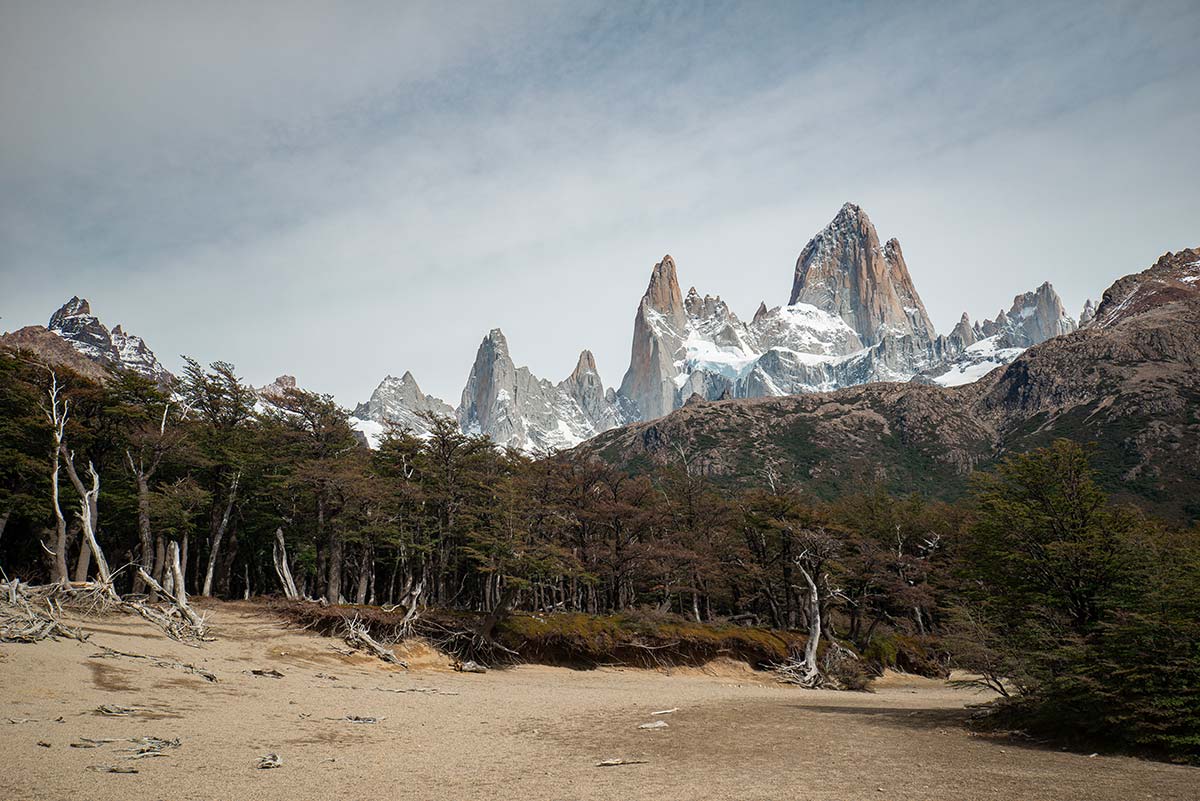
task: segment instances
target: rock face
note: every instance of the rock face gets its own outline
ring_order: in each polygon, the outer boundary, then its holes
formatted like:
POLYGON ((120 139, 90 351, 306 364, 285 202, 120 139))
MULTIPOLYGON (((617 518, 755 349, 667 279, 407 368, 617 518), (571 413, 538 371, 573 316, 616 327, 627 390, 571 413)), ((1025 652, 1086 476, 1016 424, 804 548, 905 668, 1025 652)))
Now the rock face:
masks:
POLYGON ((104 380, 108 370, 128 370, 142 375, 164 385, 173 378, 141 337, 126 333, 120 324, 110 331, 92 312, 88 300, 74 296, 51 316, 46 328, 30 326, 5 336, 5 341, 13 345, 21 345, 27 349, 43 352, 48 363, 66 366, 97 380, 104 380), (90 369, 80 361, 66 358, 60 349, 50 344, 39 332, 47 332, 57 338, 84 359, 101 368, 97 370, 90 369))
POLYGON ((1091 299, 1087 299, 1081 312, 1078 324, 1079 328, 1083 328, 1090 324, 1095 317, 1095 304, 1091 299))
POLYGON ((911 279, 898 241, 892 238, 881 248, 875 228, 864 211, 853 203, 846 203, 829 225, 809 241, 798 258, 789 305, 804 303, 840 317, 855 331, 866 346, 875 345, 888 336, 913 336, 923 343, 930 343, 935 335, 933 326, 911 279))
POLYGON ((649 284, 639 304, 635 319, 630 365, 622 381, 619 393, 630 401, 641 419, 651 419, 664 414, 676 407, 675 362, 686 336, 687 317, 673 259, 668 254, 653 268, 649 284))
POLYGON ((995 320, 973 325, 965 313, 949 336, 939 338, 937 345, 940 360, 923 371, 913 380, 945 386, 956 386, 975 381, 997 368, 1010 363, 1027 348, 1076 330, 1076 323, 1066 313, 1061 300, 1050 283, 1046 282, 1037 289, 1017 296, 1008 312, 1000 311, 995 320))
POLYGON ((111 375, 107 366, 84 355, 62 338, 41 325, 32 325, 0 336, 0 347, 7 351, 20 354, 28 359, 55 368, 67 368, 91 380, 104 383, 111 375))
POLYGON ((627 426, 601 435, 581 446, 585 452, 634 470, 648 463, 671 461, 682 447, 691 463, 720 482, 757 482, 763 462, 770 461, 787 477, 817 495, 851 491, 867 482, 882 482, 898 493, 918 491, 950 499, 965 490, 969 470, 988 466, 1005 455, 1043 446, 1062 436, 1093 444, 1103 486, 1118 496, 1182 521, 1200 520, 1200 354, 1200 248, 1162 256, 1148 271, 1120 279, 1105 294, 1094 323, 1085 329, 1053 337, 1022 352, 1009 364, 966 386, 947 388, 911 383, 873 384, 824 393, 692 403, 661 419, 627 426))
MULTIPOLYGON (((797 260, 789 305, 768 308, 764 301, 748 325, 739 320, 719 296, 701 295, 693 288, 682 298, 674 261, 668 256, 655 266, 636 314, 630 366, 618 392, 636 412, 637 419, 652 419, 680 407, 695 395, 705 399, 772 396, 827 390, 874 381, 903 381, 946 360, 946 338, 938 338, 909 273, 899 243, 894 239, 881 246, 873 224, 859 206, 845 204, 831 223, 808 242, 797 260)), ((969 325, 953 339, 955 356, 980 337, 969 325)))
POLYGON ((97 361, 115 361, 117 357, 110 332, 91 311, 89 302, 74 295, 70 300, 52 314, 47 326, 48 330, 60 336, 82 354, 97 361))
POLYGON ((110 331, 91 311, 89 301, 74 296, 50 317, 47 329, 61 337, 84 356, 112 368, 130 370, 157 381, 170 379, 170 374, 161 364, 142 338, 125 332, 120 325, 110 331))
MULTIPOLYGON (((958 384, 971 382, 1018 356, 1024 348, 1075 328, 1049 284, 1015 299, 1012 309, 983 324, 974 324, 965 316, 948 336, 937 335, 909 272, 898 240, 882 243, 866 212, 850 202, 804 247, 796 263, 788 305, 770 307, 762 302, 749 323, 743 322, 719 296, 681 290, 676 263, 669 254, 654 265, 635 314, 629 366, 617 391, 604 389, 590 353, 584 351, 572 375, 556 386, 514 365, 502 334, 495 330, 482 342, 456 414, 464 431, 486 433, 499 443, 530 449, 565 447, 621 424, 658 418, 691 402, 823 392, 878 381, 958 384)), ((412 414, 419 397, 398 393, 390 417, 412 414)), ((381 417, 364 403, 355 414, 362 420, 375 420, 381 417)))
POLYGON ((590 352, 584 352, 571 376, 557 385, 533 375, 527 367, 516 367, 510 356, 507 341, 500 329, 493 329, 481 343, 457 411, 458 419, 463 432, 487 435, 499 445, 537 452, 571 447, 623 421, 614 394, 605 393, 590 352))
POLYGON ((1007 315, 1008 327, 1006 333, 1010 347, 1030 347, 1055 337, 1073 332, 1078 326, 1067 314, 1059 297, 1048 281, 1035 290, 1016 297, 1007 315))

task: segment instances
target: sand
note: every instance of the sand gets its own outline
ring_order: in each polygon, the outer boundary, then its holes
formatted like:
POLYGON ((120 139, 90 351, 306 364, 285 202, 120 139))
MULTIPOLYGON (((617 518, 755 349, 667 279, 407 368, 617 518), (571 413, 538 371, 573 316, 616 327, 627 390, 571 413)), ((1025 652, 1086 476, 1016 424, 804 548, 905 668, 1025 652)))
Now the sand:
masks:
POLYGON ((1075 754, 971 735, 963 726, 970 705, 988 697, 927 679, 888 675, 873 694, 808 691, 783 687, 735 662, 667 673, 613 669, 585 671, 529 666, 479 675, 455 674, 437 652, 414 647, 409 671, 334 651, 335 641, 291 628, 254 605, 226 603, 206 607, 217 641, 194 649, 170 641, 138 618, 114 617, 85 624, 93 640, 0 645, 0 799, 164 799, 168 801, 367 798, 406 799, 800 799, 850 801, 855 799, 1066 800, 1200 799, 1200 770, 1128 758, 1075 754), (181 740, 162 757, 128 761, 121 741, 86 749, 68 747, 79 740, 144 736, 181 740), (102 646, 194 665, 217 675, 216 684, 175 667, 129 658, 92 658, 102 646), (94 711, 102 704, 138 708, 131 716, 108 717, 94 711), (132 765, 138 774, 106 774, 88 770, 96 765, 132 765), (255 764, 266 753, 278 754, 282 767, 260 771, 255 764), (596 768, 596 762, 611 759, 644 760, 644 764, 596 768), (252 669, 277 669, 283 678, 254 676, 252 669), (665 720, 668 728, 641 731, 639 724, 665 720), (377 717, 374 724, 347 721, 346 716, 377 717), (656 717, 650 713, 670 707, 678 712, 656 717), (395 694, 394 689, 438 690, 395 694))

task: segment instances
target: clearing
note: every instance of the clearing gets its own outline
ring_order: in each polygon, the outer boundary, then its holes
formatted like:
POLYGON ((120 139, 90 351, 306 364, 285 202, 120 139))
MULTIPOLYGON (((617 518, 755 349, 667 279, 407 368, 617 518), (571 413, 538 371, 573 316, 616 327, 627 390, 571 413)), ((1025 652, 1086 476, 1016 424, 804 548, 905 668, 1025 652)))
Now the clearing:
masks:
POLYGON ((403 799, 783 799, 826 801, 925 799, 1021 801, 1200 799, 1200 770, 1128 758, 1075 754, 971 735, 963 726, 970 705, 988 696, 925 679, 889 674, 871 695, 785 688, 735 662, 664 673, 631 669, 570 670, 532 665, 477 675, 454 673, 440 654, 416 647, 406 654, 411 671, 334 650, 341 642, 292 628, 251 603, 213 603, 203 606, 217 641, 195 649, 173 642, 138 617, 112 617, 82 622, 91 640, 0 645, 0 799, 161 798, 182 801, 380 797, 403 799), (152 758, 130 759, 131 737, 181 741, 152 758), (97 657, 105 648, 158 658, 97 657), (135 767, 137 774, 97 773, 96 766, 135 767), (278 754, 280 768, 257 769, 259 758, 278 754), (639 763, 597 768, 610 758, 639 763), (669 726, 645 731, 639 725, 659 720, 669 726), (215 674, 214 684, 185 665, 215 674))

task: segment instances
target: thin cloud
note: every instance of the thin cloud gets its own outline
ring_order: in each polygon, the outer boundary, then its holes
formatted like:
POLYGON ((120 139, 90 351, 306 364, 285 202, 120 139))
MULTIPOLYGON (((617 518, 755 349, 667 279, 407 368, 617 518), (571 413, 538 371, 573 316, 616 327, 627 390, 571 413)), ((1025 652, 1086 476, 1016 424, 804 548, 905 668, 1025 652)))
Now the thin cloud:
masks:
POLYGON ((1020 291, 1051 279, 1073 311, 1119 275, 1142 267, 1161 251, 1195 244, 1200 162, 1192 142, 1200 108, 1199 12, 1193 4, 1014 7, 799 9, 791 5, 696 12, 694 4, 536 6, 523 3, 462 9, 327 6, 221 15, 188 7, 155 6, 150 14, 18 5, 0 47, 0 101, 17 122, 0 128, 1 313, 9 325, 40 322, 67 296, 86 293, 101 316, 143 335, 171 366, 179 353, 232 360, 258 384, 286 371, 348 404, 364 399, 383 375, 411 369, 426 390, 456 403, 480 337, 493 326, 505 328, 516 359, 555 381, 570 372, 580 348, 592 348, 607 384, 618 383, 627 361, 632 317, 651 265, 667 251, 677 257, 683 284, 725 297, 739 313, 786 300, 795 255, 846 199, 864 205, 885 237, 900 237, 919 289, 943 331, 964 311, 990 316, 1020 291))

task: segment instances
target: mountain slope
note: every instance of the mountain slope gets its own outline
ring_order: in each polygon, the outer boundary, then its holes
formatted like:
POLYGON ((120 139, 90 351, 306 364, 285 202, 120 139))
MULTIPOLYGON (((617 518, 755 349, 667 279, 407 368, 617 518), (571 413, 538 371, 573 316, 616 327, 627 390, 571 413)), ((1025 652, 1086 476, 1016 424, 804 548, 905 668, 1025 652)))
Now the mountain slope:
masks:
POLYGON ((1041 446, 1060 436, 1095 443, 1095 461, 1109 490, 1176 518, 1200 518, 1200 248, 1162 256, 1148 271, 1119 280, 1107 291, 1091 326, 1034 346, 974 384, 945 388, 918 384, 877 384, 791 397, 694 403, 663 418, 606 432, 582 447, 583 451, 635 470, 675 460, 681 447, 694 466, 725 482, 753 482, 773 470, 824 496, 880 480, 896 491, 921 491, 948 498, 964 491, 968 473, 1007 454, 1041 446))
POLYGON ((13 349, 19 348, 36 355, 48 364, 66 366, 94 380, 105 380, 109 369, 130 370, 161 383, 168 383, 173 377, 157 358, 142 338, 128 333, 119 325, 110 331, 92 312, 88 300, 74 296, 51 316, 46 327, 29 326, 0 337, 0 345, 13 349))

